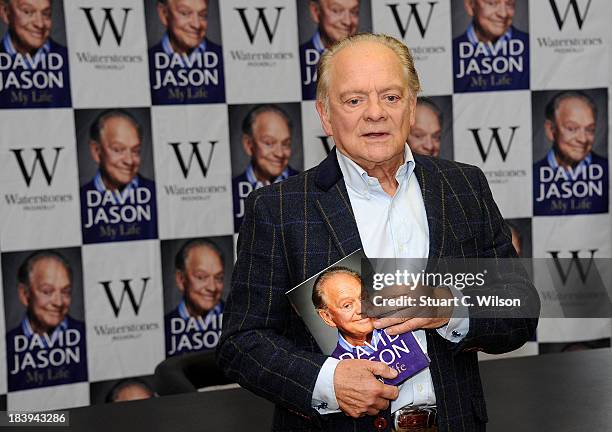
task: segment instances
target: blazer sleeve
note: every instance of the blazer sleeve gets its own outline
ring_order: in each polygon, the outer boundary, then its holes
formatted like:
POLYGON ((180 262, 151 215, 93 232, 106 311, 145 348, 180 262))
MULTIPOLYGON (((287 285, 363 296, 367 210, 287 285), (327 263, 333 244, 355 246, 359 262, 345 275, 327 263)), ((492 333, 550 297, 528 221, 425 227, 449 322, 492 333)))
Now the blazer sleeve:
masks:
POLYGON ((240 230, 238 245, 238 254, 233 273, 230 293, 225 306, 221 339, 217 351, 217 362, 228 377, 236 381, 242 386, 267 399, 290 410, 307 415, 317 415, 311 406, 312 394, 318 374, 327 357, 315 352, 296 346, 296 331, 301 332, 301 338, 310 337, 304 327, 298 327, 299 319, 293 310, 285 294, 292 286, 286 260, 291 253, 282 249, 280 224, 273 218, 274 210, 269 209, 275 201, 273 195, 260 189, 250 194, 245 204, 245 217, 240 230))
POLYGON ((465 338, 455 346, 455 352, 470 351, 482 351, 493 354, 508 352, 517 349, 533 337, 537 326, 540 307, 539 296, 524 267, 522 261, 518 259, 511 240, 511 233, 494 200, 484 173, 477 168, 477 198, 480 202, 480 228, 479 233, 480 243, 477 268, 487 270, 485 284, 481 287, 474 287, 465 290, 464 294, 470 295, 474 306, 469 308, 469 331, 465 338), (479 306, 476 302, 476 296, 493 296, 505 300, 519 299, 520 304, 516 306, 479 306))

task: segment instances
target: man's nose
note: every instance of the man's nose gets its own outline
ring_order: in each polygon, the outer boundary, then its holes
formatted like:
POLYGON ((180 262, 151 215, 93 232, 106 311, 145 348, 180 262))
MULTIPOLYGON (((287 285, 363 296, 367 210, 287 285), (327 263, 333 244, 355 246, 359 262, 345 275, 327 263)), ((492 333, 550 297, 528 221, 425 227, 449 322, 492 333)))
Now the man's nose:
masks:
POLYGON ((501 0, 496 10, 497 17, 498 16, 502 18, 506 18, 509 16, 509 12, 510 6, 508 6, 504 0, 501 0))
POLYGON ((350 11, 346 11, 342 12, 340 21, 342 25, 348 27, 352 24, 351 23, 350 11))
POLYGON ((44 19, 41 13, 35 13, 33 17, 33 24, 37 29, 41 29, 44 28, 44 19))
POLYGON ((378 98, 370 98, 366 104, 366 108, 364 112, 364 116, 365 116, 367 120, 377 121, 386 118, 386 112, 382 103, 378 98))
POLYGON ((587 140, 587 136, 586 132, 583 128, 579 128, 576 134, 576 139, 581 143, 585 143, 587 140))

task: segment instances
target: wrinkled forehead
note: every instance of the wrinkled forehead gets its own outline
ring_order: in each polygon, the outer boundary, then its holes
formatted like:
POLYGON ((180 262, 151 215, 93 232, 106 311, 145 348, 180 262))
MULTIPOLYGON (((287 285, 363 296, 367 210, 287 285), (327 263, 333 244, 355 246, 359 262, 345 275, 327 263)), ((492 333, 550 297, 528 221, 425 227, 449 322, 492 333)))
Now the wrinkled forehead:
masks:
POLYGON ((569 97, 560 101, 557 109, 554 116, 558 119, 562 117, 570 116, 575 115, 587 115, 591 117, 593 122, 595 119, 595 114, 591 105, 581 98, 579 97, 569 97))
POLYGON ((328 92, 334 91, 343 86, 349 86, 353 83, 350 77, 356 74, 366 75, 373 79, 377 78, 382 79, 384 76, 387 80, 395 77, 408 91, 408 72, 404 67, 399 57, 391 48, 380 42, 373 40, 359 41, 344 47, 335 53, 331 60, 329 67, 329 85, 328 92))

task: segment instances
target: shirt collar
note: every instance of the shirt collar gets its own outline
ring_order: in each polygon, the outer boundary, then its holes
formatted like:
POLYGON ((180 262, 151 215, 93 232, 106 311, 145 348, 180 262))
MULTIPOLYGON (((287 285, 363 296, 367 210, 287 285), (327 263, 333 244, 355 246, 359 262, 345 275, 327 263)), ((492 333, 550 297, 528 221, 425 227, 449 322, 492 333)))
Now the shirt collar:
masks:
MULTIPOLYGON (((65 331, 68 327, 68 319, 66 316, 48 337, 52 341, 56 340, 61 332, 65 331)), ((26 315, 21 322, 21 326, 23 334, 29 339, 34 335, 34 331, 31 326, 28 316, 26 315)), ((41 338, 42 343, 47 349, 47 343, 45 338, 41 338)))
MULTIPOLYGON (((346 186, 350 188, 359 194, 367 195, 372 192, 372 188, 377 185, 380 187, 378 179, 369 176, 365 170, 350 158, 337 149, 336 153, 339 165, 343 175, 346 186)), ((415 167, 415 163, 413 155, 408 145, 404 145, 404 163, 400 165, 396 173, 396 178, 400 184, 409 179, 415 167)))
MULTIPOLYGON (((493 46, 495 52, 500 46, 499 45, 508 41, 512 38, 513 33, 511 25, 506 32, 497 40, 493 46)), ((468 28, 466 34, 467 32, 467 37, 470 43, 476 45, 481 41, 479 41, 474 28, 473 23, 471 23, 468 28)), ((490 48, 489 44, 483 42, 483 45, 490 56, 492 54, 490 48)))
MULTIPOLYGON (((546 158, 548 163, 551 168, 556 169, 560 167, 555 156, 555 152, 552 147, 548 152, 546 158)), ((585 167, 591 164, 592 158, 592 153, 589 153, 583 160, 579 162, 573 170, 575 170, 584 166, 585 167)), ((565 172, 568 169, 563 168, 565 172)))
POLYGON ((325 49, 321 39, 320 32, 318 31, 313 35, 312 40, 312 42, 316 50, 320 53, 322 53, 325 49))
POLYGON ((271 182, 258 180, 255 175, 254 170, 252 163, 250 163, 246 169, 246 173, 247 181, 256 189, 268 185, 272 183, 277 183, 281 181, 286 180, 289 176, 289 168, 288 166, 284 169, 282 173, 271 182))
MULTIPOLYGON (((192 51, 190 54, 184 54, 178 57, 181 63, 181 66, 186 67, 182 59, 186 57, 189 61, 189 63, 194 63, 195 57, 199 54, 204 54, 206 50, 206 39, 203 39, 201 43, 196 47, 192 51)), ((171 45, 167 31, 163 37, 161 42, 163 51, 169 56, 173 56, 175 53, 171 45)))
MULTIPOLYGON (((374 350, 368 345, 358 347, 369 354, 373 354, 377 346, 381 336, 381 330, 375 328, 372 334, 372 339, 370 345, 375 348, 374 350)), ((339 331, 338 333, 338 342, 344 350, 352 353, 357 347, 354 346, 349 343, 339 331)))
MULTIPOLYGON (((212 314, 217 316, 223 312, 223 307, 222 302, 219 302, 214 308, 209 311, 204 317, 204 321, 202 323, 196 320, 196 324, 200 331, 204 331, 206 329, 202 328, 204 322, 206 322, 206 317, 212 314)), ((186 305, 184 297, 180 303, 178 307, 178 311, 179 315, 184 321, 188 321, 191 318, 188 311, 186 305)))
MULTIPOLYGON (((41 57, 45 55, 50 52, 50 42, 48 38, 47 40, 36 52, 32 58, 31 56, 31 61, 25 61, 26 69, 31 69, 33 64, 37 64, 41 57)), ((14 57, 18 54, 12 42, 10 35, 10 31, 6 31, 2 40, 2 44, 6 52, 12 57, 14 57)))
MULTIPOLYGON (((130 191, 137 188, 139 185, 139 175, 136 175, 126 186, 120 194, 121 194, 122 199, 126 198, 130 191)), ((98 170, 93 180, 94 186, 98 192, 103 193, 108 190, 103 182, 100 170, 98 170)))

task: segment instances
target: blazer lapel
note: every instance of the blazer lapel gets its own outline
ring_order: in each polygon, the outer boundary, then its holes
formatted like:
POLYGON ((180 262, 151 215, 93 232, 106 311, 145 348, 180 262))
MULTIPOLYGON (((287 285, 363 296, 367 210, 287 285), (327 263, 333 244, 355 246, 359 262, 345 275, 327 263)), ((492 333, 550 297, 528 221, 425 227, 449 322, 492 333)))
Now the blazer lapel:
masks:
POLYGON ((362 247, 357 226, 341 171, 337 161, 335 146, 323 162, 317 167, 315 183, 322 190, 316 200, 316 206, 337 249, 342 257, 347 255, 362 247))
POLYGON ((437 261, 443 254, 446 237, 446 217, 445 186, 435 165, 430 158, 421 156, 414 154, 416 164, 415 168, 415 172, 422 194, 426 211, 429 230, 429 254, 430 264, 435 265, 437 261), (436 262, 431 262, 433 258, 436 258, 436 262))

